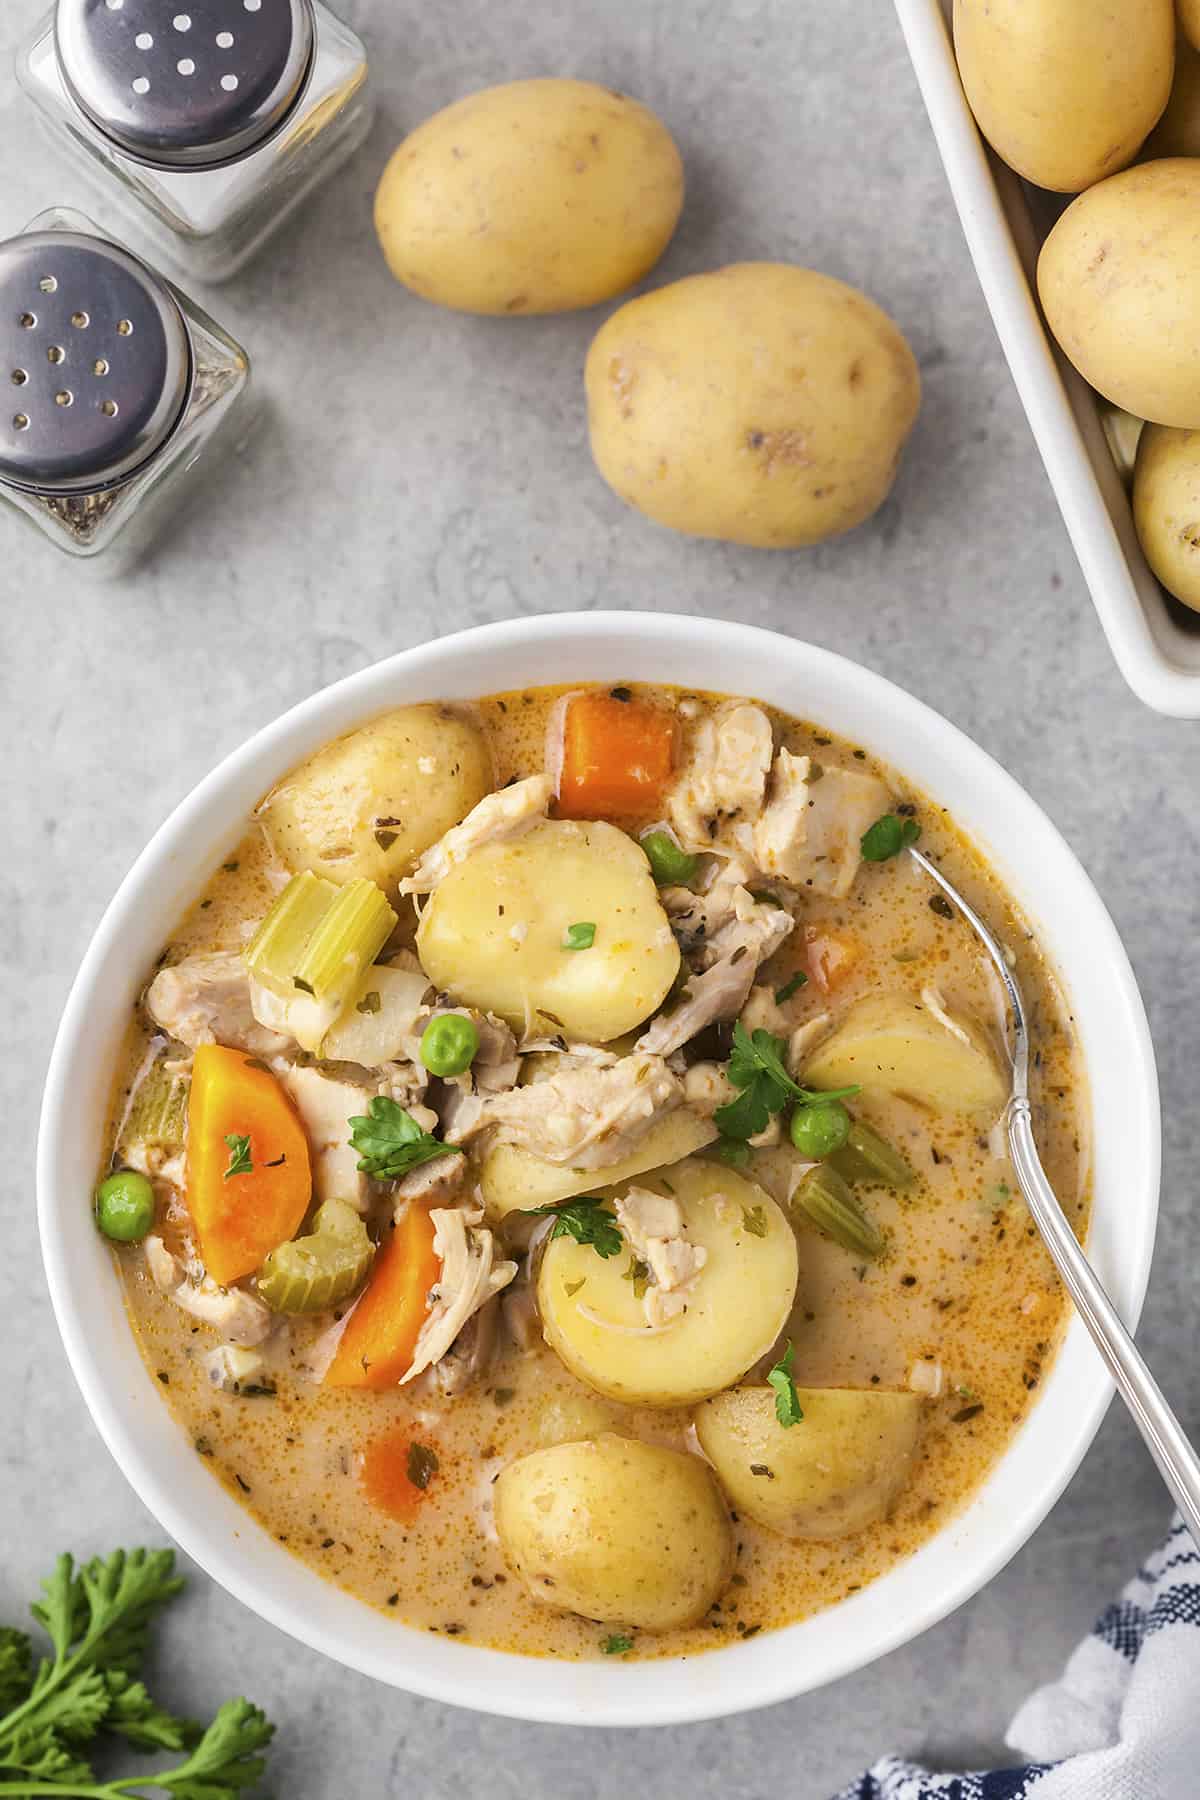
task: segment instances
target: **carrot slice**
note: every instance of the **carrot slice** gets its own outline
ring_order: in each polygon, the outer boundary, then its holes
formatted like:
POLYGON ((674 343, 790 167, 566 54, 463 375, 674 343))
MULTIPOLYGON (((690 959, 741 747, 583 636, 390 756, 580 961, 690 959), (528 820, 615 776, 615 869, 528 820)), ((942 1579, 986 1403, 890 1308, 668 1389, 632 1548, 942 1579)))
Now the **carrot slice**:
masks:
POLYGON ((558 810, 563 818, 653 817, 671 775, 675 735, 672 716, 649 705, 618 700, 607 694, 584 694, 570 700, 566 710, 558 810))
POLYGON ((395 1385, 410 1367, 416 1343, 429 1309, 429 1292, 441 1275, 441 1260, 434 1252, 434 1228, 428 1209, 411 1203, 392 1233, 377 1252, 370 1281, 349 1316, 334 1357, 323 1379, 327 1386, 381 1389, 395 1385))
POLYGON ((364 1493, 373 1506, 405 1524, 412 1523, 440 1467, 436 1448, 424 1437, 418 1440, 411 1427, 405 1426, 371 1441, 361 1455, 360 1478, 364 1493))
POLYGON ((850 974, 862 958, 863 948, 861 941, 853 934, 835 929, 806 926, 805 931, 807 961, 814 980, 823 993, 829 994, 850 974))
POLYGON ((255 1271, 270 1252, 295 1235, 310 1204, 312 1190, 309 1149, 304 1129, 291 1101, 269 1070, 239 1050, 206 1043, 195 1051, 189 1104, 186 1169, 187 1201, 204 1264, 215 1281, 225 1286, 255 1271), (249 1140, 243 1147, 227 1140, 249 1140))

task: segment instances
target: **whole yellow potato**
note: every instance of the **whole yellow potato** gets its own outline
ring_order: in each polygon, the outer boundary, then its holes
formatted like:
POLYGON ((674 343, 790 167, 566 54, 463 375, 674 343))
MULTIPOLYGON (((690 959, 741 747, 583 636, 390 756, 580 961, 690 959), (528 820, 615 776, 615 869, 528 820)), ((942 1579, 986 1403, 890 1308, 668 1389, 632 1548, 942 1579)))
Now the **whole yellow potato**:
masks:
POLYGON ((291 773, 267 797, 258 813, 273 849, 292 872, 310 871, 340 884, 362 877, 373 881, 394 897, 397 882, 412 869, 420 855, 492 790, 491 756, 475 723, 443 706, 418 705, 395 709, 323 747, 291 773))
POLYGON ((1142 432, 1134 469, 1133 506, 1135 523, 1144 554, 1159 581, 1182 603, 1200 612, 1200 431, 1180 430, 1149 424, 1142 432))
POLYGON ((677 225, 685 193, 681 157, 667 128, 646 106, 609 88, 578 80, 538 79, 513 82, 465 97, 424 122, 398 147, 385 168, 375 200, 375 225, 386 260, 395 277, 419 296, 447 307, 479 314, 532 315, 581 309, 613 297, 637 283, 660 259, 677 225))
POLYGON ((609 1433, 529 1453, 503 1470, 493 1488, 496 1528, 507 1562, 535 1599, 594 1620, 656 1632, 696 1623, 726 1587, 732 1569, 733 1545, 729 1518, 710 1469, 697 1457, 609 1433))
POLYGON ((1082 193, 1060 217, 1042 247, 1037 272, 1039 295, 1048 324, 1069 359, 1091 385, 1115 405, 1140 419, 1187 429, 1200 426, 1200 242, 1195 223, 1200 210, 1200 162, 1175 157, 1133 167, 1082 193))
POLYGON ((963 87, 981 131, 1000 156, 1028 181, 1057 192, 1076 193, 1129 165, 1166 106, 1171 87, 1175 28, 1172 0, 1000 0, 955 0, 953 15, 954 43, 963 87))
POLYGON ((772 1389, 746 1386, 723 1393, 701 1404, 694 1417, 698 1439, 734 1509, 791 1539, 833 1539, 859 1531, 885 1518, 911 1474, 922 1406, 917 1394, 873 1389, 796 1389, 803 1418, 787 1428, 778 1422, 772 1389))
POLYGON ((1177 18, 1181 31, 1193 48, 1200 50, 1200 0, 1176 0, 1177 18))
MULTIPOLYGON (((1149 158, 1192 157, 1200 155, 1200 56, 1182 33, 1177 37, 1174 79, 1167 107, 1145 145, 1145 156, 1149 158)), ((1196 2, 1195 13, 1200 25, 1200 0, 1196 2)))
POLYGON ((836 279, 786 263, 745 263, 690 277, 630 301, 602 325, 589 351, 585 375, 592 451, 600 472, 620 497, 655 521, 684 533, 768 548, 799 548, 852 529, 872 514, 887 496, 919 407, 920 377, 909 345, 891 319, 865 295, 836 279))

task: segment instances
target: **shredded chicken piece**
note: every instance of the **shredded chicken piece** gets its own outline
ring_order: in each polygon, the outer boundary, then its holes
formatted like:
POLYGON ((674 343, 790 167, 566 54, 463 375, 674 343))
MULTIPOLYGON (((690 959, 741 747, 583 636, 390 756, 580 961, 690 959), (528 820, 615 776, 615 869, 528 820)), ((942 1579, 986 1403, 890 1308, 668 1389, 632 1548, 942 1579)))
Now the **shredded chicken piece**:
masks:
POLYGON ((668 1012, 660 1013, 638 1041, 635 1049, 664 1057, 671 1054, 712 1023, 738 1017, 746 1004, 758 969, 774 952, 795 926, 790 912, 757 900, 740 884, 733 890, 733 913, 696 955, 704 971, 689 978, 677 1004, 668 1012))
POLYGON ((434 1253, 442 1262, 442 1272, 431 1294, 431 1307, 416 1343, 412 1362, 400 1385, 408 1383, 439 1362, 449 1351, 470 1318, 513 1281, 518 1269, 514 1261, 495 1261, 493 1232, 481 1226, 481 1210, 434 1209, 429 1213, 434 1226, 434 1253))
POLYGON ((685 1102, 689 1109, 702 1117, 711 1118, 717 1108, 734 1101, 737 1092, 722 1066, 709 1060, 693 1064, 683 1077, 685 1102))
POLYGON ((427 1201, 433 1196, 440 1202, 447 1203, 465 1187, 470 1170, 466 1155, 438 1157, 413 1169, 400 1180, 395 1190, 397 1199, 427 1201))
POLYGON ((208 1380, 213 1387, 225 1392, 240 1393, 245 1386, 257 1384, 265 1369, 265 1360, 258 1350, 243 1347, 233 1343, 221 1343, 205 1355, 203 1361, 208 1380))
POLYGON ((803 1067, 818 1042, 827 1034, 831 1024, 831 1015, 823 1012, 807 1020, 796 1028, 789 1037, 786 1062, 789 1073, 799 1082, 803 1067))
POLYGON ((793 885, 838 898, 848 895, 861 863, 861 838, 871 825, 892 807, 892 795, 884 783, 874 776, 852 770, 827 768, 821 781, 809 783, 805 838, 789 857, 787 878, 793 885))
POLYGON ((969 1048, 973 1048, 971 1037, 964 1027, 947 1012, 944 996, 936 985, 931 984, 922 988, 920 996, 922 1004, 944 1029, 969 1048))
POLYGON ((293 1066, 283 1072, 282 1081, 296 1105, 310 1145, 314 1189, 318 1201, 342 1198, 362 1214, 367 1210, 369 1192, 367 1178, 356 1169, 360 1154, 350 1145, 350 1117, 364 1115, 376 1088, 327 1076, 313 1067, 293 1066))
POLYGON ((667 798, 668 816, 684 848, 693 853, 721 849, 752 853, 753 825, 762 808, 773 749, 772 727, 764 711, 753 705, 736 702, 701 720, 693 737, 689 758, 667 798))
POLYGON ((540 1315, 538 1310, 535 1291, 531 1283, 519 1280, 500 1297, 504 1327, 515 1348, 522 1354, 527 1354, 539 1348, 543 1341, 540 1315))
POLYGON ((499 1333, 501 1295, 495 1293, 467 1322, 444 1357, 434 1365, 432 1373, 440 1392, 447 1398, 456 1398, 477 1382, 487 1371, 495 1356, 499 1333))
POLYGON ((248 1292, 235 1287, 223 1290, 207 1274, 197 1285, 186 1279, 177 1259, 166 1249, 161 1237, 151 1233, 144 1241, 143 1247, 148 1268, 155 1285, 192 1316, 214 1328, 234 1345, 251 1346, 262 1342, 272 1330, 272 1317, 267 1307, 248 1292))
POLYGON ((684 1311, 687 1296, 707 1261, 707 1248, 687 1240, 683 1211, 676 1199, 634 1186, 615 1201, 618 1223, 631 1248, 646 1264, 652 1280, 642 1300, 649 1325, 661 1327, 684 1311))
POLYGON ((769 801, 752 829, 755 861, 763 873, 790 881, 803 880, 808 872, 805 853, 808 831, 808 815, 812 800, 809 783, 812 766, 808 756, 797 756, 782 748, 776 756, 771 776, 769 801))
POLYGON ((787 1035, 789 1028, 789 1020, 787 1015, 775 1000, 773 987, 760 984, 753 986, 739 1021, 745 1030, 751 1033, 756 1029, 765 1029, 775 1036, 782 1037, 787 1035))
POLYGON ((551 1162, 584 1169, 600 1169, 626 1156, 656 1121, 682 1104, 683 1086, 659 1056, 635 1052, 606 1068, 567 1069, 553 1074, 543 1081, 480 1101, 473 1116, 459 1108, 444 1128, 447 1141, 462 1142, 484 1129, 494 1128, 499 1137, 551 1162))
POLYGON ((553 789, 551 776, 543 774, 526 778, 485 797, 468 815, 425 852, 412 874, 399 883, 398 893, 420 895, 432 892, 454 868, 485 843, 514 838, 546 817, 553 789))
POLYGON ((265 1058, 295 1049, 294 1040, 259 1023, 252 1012, 250 980, 240 954, 219 952, 193 956, 159 971, 145 995, 145 1005, 152 1019, 167 1035, 193 1049, 202 1044, 215 1042, 265 1058))

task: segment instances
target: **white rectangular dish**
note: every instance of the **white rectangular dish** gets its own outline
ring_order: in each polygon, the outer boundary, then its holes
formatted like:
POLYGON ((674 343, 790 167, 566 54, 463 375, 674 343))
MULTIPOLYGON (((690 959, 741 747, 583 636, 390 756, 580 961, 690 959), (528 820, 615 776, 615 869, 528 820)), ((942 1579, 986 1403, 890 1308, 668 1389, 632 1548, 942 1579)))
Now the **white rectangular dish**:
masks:
POLYGON ((950 0, 895 0, 896 10, 975 267, 999 337, 1109 645, 1129 685, 1147 705, 1167 716, 1200 718, 1200 618, 1167 596, 1149 569, 1136 538, 1126 487, 1110 452, 1097 397, 1056 348, 1044 324, 1037 304, 1034 274, 1040 242, 1053 219, 1049 197, 1034 193, 988 149, 979 134, 960 83, 949 28, 950 0))

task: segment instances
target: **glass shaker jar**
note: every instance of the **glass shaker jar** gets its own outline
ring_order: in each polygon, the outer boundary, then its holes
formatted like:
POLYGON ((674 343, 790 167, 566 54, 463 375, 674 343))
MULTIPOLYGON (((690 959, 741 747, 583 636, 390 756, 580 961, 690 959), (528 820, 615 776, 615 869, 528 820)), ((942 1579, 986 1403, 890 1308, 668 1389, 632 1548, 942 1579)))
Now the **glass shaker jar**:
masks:
POLYGON ((310 191, 361 143, 371 125, 365 52, 360 40, 316 0, 87 0, 59 0, 18 59, 17 76, 53 132, 94 179, 102 179, 135 227, 148 233, 158 256, 203 282, 231 277, 310 191))
POLYGON ((63 208, 35 217, 24 233, 0 244, 0 387, 7 397, 0 409, 0 500, 35 525, 61 549, 81 559, 102 556, 105 573, 120 572, 139 554, 196 473, 217 432, 225 448, 238 446, 235 421, 247 430, 249 366, 245 352, 213 320, 140 260, 102 236, 88 218, 63 208))

